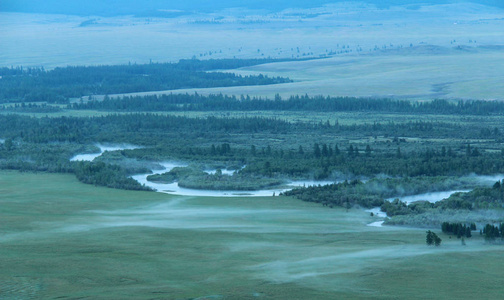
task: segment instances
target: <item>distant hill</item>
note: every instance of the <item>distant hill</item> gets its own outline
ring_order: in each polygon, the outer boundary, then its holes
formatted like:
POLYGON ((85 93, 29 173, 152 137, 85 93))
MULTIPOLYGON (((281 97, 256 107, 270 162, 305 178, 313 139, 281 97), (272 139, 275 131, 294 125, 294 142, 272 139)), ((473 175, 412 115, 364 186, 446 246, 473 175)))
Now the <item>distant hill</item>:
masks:
MULTIPOLYGON (((220 10, 230 8, 241 7, 251 9, 262 9, 270 11, 277 11, 289 8, 307 8, 316 7, 327 4, 341 2, 349 2, 349 0, 312 0, 308 1, 304 0, 219 0, 215 1, 201 0, 172 1, 160 0, 109 0, 107 1, 99 0, 0 0, 0 11, 5 12, 43 13, 80 15, 84 16, 91 15, 107 16, 118 15, 124 15, 159 16, 159 10, 175 10, 205 12, 220 10)), ((357 2, 363 2, 375 5, 382 8, 398 5, 433 4, 443 4, 468 2, 504 8, 504 1, 500 0, 362 0, 357 2)), ((167 12, 167 16, 176 16, 176 12, 167 12)))

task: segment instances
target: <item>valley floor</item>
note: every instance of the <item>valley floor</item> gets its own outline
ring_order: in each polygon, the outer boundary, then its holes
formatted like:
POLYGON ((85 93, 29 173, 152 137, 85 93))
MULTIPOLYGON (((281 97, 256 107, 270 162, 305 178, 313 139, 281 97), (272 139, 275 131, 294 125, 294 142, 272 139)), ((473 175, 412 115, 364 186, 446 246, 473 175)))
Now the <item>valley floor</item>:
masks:
POLYGON ((352 299, 499 298, 503 291, 500 276, 503 265, 501 258, 503 250, 500 245, 486 245, 479 236, 467 240, 465 247, 456 239, 440 234, 444 241, 439 248, 425 246, 425 229, 391 227, 371 227, 366 225, 377 220, 362 210, 331 209, 285 197, 231 198, 173 196, 160 193, 138 192, 109 189, 79 183, 72 175, 40 174, 1 171, 0 176, 0 238, 2 267, 0 271, 0 299, 27 299, 33 298, 200 299, 352 299))

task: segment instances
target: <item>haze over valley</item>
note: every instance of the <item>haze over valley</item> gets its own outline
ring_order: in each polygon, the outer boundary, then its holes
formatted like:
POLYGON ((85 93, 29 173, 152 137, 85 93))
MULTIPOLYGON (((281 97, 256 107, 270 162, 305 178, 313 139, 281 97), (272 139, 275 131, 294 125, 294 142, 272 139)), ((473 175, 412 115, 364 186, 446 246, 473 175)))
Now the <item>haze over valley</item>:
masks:
POLYGON ((495 0, 466 1, 366 0, 361 1, 315 0, 132 1, 0 0, 0 257, 0 299, 483 299, 502 298, 504 219, 504 4, 495 0))

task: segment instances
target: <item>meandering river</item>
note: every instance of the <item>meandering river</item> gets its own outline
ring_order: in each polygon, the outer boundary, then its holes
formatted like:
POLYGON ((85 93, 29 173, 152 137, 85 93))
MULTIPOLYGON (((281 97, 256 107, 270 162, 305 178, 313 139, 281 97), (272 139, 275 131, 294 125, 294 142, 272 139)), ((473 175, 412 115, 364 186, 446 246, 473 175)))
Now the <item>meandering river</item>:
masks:
MULTIPOLYGON (((457 190, 445 191, 437 192, 433 192, 414 195, 405 196, 389 198, 385 200, 392 201, 398 199, 403 202, 410 204, 417 201, 427 201, 431 203, 435 203, 444 199, 448 198, 452 195, 459 192, 469 192, 473 189, 461 189, 457 190)), ((487 185, 489 186, 499 180, 503 180, 504 175, 488 175, 476 176, 475 174, 474 178, 482 185, 487 185)), ((382 212, 379 207, 377 207, 366 211, 372 213, 379 218, 383 218, 387 217, 386 213, 382 212)), ((384 221, 378 221, 368 224, 368 226, 377 227, 381 227, 384 221)))
MULTIPOLYGON (((187 164, 179 162, 165 162, 160 164, 163 169, 152 170, 153 173, 135 175, 131 177, 143 185, 150 187, 158 192, 186 196, 234 197, 256 197, 277 195, 281 193, 297 187, 317 185, 324 185, 334 183, 333 181, 291 181, 282 188, 266 189, 254 191, 236 191, 230 190, 224 191, 192 189, 179 187, 177 182, 168 184, 151 182, 147 180, 148 175, 165 173, 176 167, 186 167, 187 164)), ((418 201, 427 201, 434 203, 445 199, 458 192, 469 192, 470 189, 458 190, 435 192, 413 195, 389 198, 388 201, 392 201, 397 198, 402 201, 408 204, 418 201)), ((101 155, 106 151, 116 151, 130 149, 136 149, 141 147, 130 145, 105 145, 97 144, 96 146, 100 148, 100 152, 88 154, 80 154, 71 158, 71 161, 92 161, 101 155)), ((488 185, 503 178, 503 175, 496 175, 492 176, 475 176, 481 183, 488 185)), ((387 217, 386 213, 380 211, 380 207, 377 207, 366 211, 379 218, 383 218, 387 217)), ((383 223, 383 219, 369 224, 367 226, 381 227, 383 223)), ((235 171, 231 170, 221 170, 223 175, 232 176, 235 171)), ((217 170, 204 170, 210 174, 214 174, 217 170)))
MULTIPOLYGON (((266 189, 254 191, 234 191, 230 190, 224 191, 208 190, 192 189, 179 187, 177 182, 167 184, 151 182, 147 180, 147 176, 154 174, 162 174, 167 172, 176 167, 187 167, 187 164, 180 162, 164 162, 159 164, 164 168, 160 169, 152 170, 152 173, 135 175, 131 177, 143 185, 150 187, 158 192, 166 193, 170 194, 188 196, 202 196, 225 197, 256 197, 278 195, 279 193, 287 191, 297 187, 316 185, 324 185, 334 183, 333 181, 292 181, 288 183, 282 188, 266 189)), ((117 151, 131 149, 137 149, 142 147, 131 145, 106 145, 96 144, 96 146, 100 148, 100 152, 95 153, 77 154, 69 160, 74 161, 91 161, 100 156, 106 151, 117 151)), ((230 170, 221 170, 223 175, 231 176, 236 171, 230 170)), ((210 174, 215 174, 216 170, 206 170, 204 171, 210 174)))
MULTIPOLYGON (((201 196, 224 197, 256 197, 277 195, 282 192, 290 190, 296 187, 315 185, 324 185, 332 183, 332 181, 291 181, 283 188, 267 189, 252 191, 238 191, 228 190, 224 191, 212 190, 188 189, 188 188, 179 187, 177 182, 168 184, 151 182, 146 179, 152 173, 148 174, 140 174, 132 176, 133 179, 159 192, 178 195, 189 196, 201 196)), ((165 173, 176 167, 186 167, 187 164, 176 162, 165 162, 160 164, 164 168, 160 170, 153 170, 153 174, 157 174, 165 173)), ((232 175, 234 171, 226 170, 222 172, 225 175, 232 175)), ((210 174, 215 173, 215 170, 206 170, 206 172, 210 174)))
MULTIPOLYGON (((447 191, 427 193, 414 195, 405 196, 388 198, 387 201, 392 201, 398 199, 403 202, 410 204, 417 201, 428 201, 434 203, 450 197, 453 194, 459 192, 468 192, 472 190, 453 190, 451 191, 447 191)), ((387 214, 381 211, 380 207, 375 207, 375 208, 367 210, 366 211, 373 214, 375 216, 381 218, 386 218, 387 214)), ((367 225, 369 226, 374 227, 382 227, 384 220, 373 222, 367 225)))

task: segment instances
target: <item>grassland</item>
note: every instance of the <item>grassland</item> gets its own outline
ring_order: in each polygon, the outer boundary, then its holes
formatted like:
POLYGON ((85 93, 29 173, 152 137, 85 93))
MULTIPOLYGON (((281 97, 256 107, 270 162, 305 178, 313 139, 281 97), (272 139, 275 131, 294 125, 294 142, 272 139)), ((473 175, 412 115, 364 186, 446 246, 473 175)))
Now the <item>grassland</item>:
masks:
POLYGON ((0 272, 0 297, 8 299, 56 298, 131 299, 213 299, 309 299, 352 299, 499 298, 503 291, 499 279, 503 265, 501 245, 487 245, 478 237, 468 241, 465 247, 443 235, 443 245, 439 248, 430 248, 424 245, 425 234, 423 230, 391 227, 376 228, 365 225, 375 220, 362 210, 328 209, 286 197, 244 198, 181 197, 155 193, 122 191, 80 184, 72 176, 62 175, 22 173, 2 171, 0 175, 1 262, 3 266, 0 272))
MULTIPOLYGON (((404 123, 420 121, 426 122, 433 121, 453 124, 470 123, 484 124, 490 127, 501 127, 503 121, 503 117, 499 115, 482 116, 476 115, 458 115, 436 114, 418 114, 375 112, 361 112, 357 111, 347 112, 320 112, 298 111, 280 111, 272 110, 270 111, 185 111, 163 112, 148 112, 154 114, 180 116, 191 118, 205 118, 209 117, 228 118, 242 118, 246 117, 251 118, 255 117, 274 118, 290 122, 300 122, 317 123, 329 121, 333 124, 336 122, 341 125, 354 125, 392 122, 401 124, 404 123)), ((91 110, 78 110, 66 109, 62 106, 62 110, 58 112, 48 113, 31 113, 15 112, 16 114, 41 118, 42 117, 96 117, 117 114, 129 114, 133 112, 123 112, 91 110)), ((7 114, 11 114, 12 112, 7 111, 0 113, 7 114)))
POLYGON ((321 95, 360 97, 385 97, 416 100, 443 99, 466 99, 503 100, 504 89, 499 83, 504 77, 501 66, 504 62, 499 48, 466 48, 456 49, 431 46, 418 46, 415 47, 363 55, 359 54, 314 60, 273 63, 229 71, 243 75, 252 75, 263 74, 272 77, 281 76, 290 78, 296 82, 291 83, 262 86, 253 86, 198 89, 186 89, 156 92, 136 93, 131 95, 144 95, 178 93, 196 93, 204 95, 212 94, 245 95, 267 98, 273 98, 277 94, 285 98, 291 96, 308 94, 312 96, 321 95))
POLYGON ((218 93, 263 96, 302 94, 344 96, 387 96, 419 100, 436 98, 491 99, 502 99, 502 58, 500 45, 504 45, 504 37, 501 32, 504 13, 501 9, 465 3, 426 6, 416 9, 401 7, 387 9, 347 4, 261 15, 248 11, 238 15, 233 10, 209 14, 187 15, 171 19, 116 17, 93 19, 93 26, 79 26, 91 18, 73 16, 2 13, 0 20, 0 43, 5 46, 0 54, 0 66, 43 66, 47 68, 69 65, 86 65, 166 62, 195 57, 199 59, 218 58, 248 58, 265 57, 302 58, 327 56, 327 59, 301 62, 272 64, 239 70, 242 75, 260 73, 290 77, 297 82, 273 86, 186 90, 180 92, 218 93))

